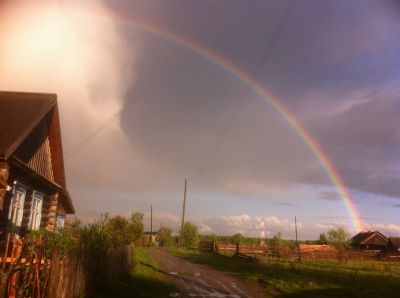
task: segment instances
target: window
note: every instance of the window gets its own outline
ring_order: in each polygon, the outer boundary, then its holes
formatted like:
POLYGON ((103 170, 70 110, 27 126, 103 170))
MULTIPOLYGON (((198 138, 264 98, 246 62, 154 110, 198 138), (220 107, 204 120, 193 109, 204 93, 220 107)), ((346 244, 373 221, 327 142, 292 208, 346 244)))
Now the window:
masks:
POLYGON ((16 227, 20 227, 22 222, 24 207, 26 191, 26 189, 21 186, 17 185, 14 185, 13 198, 12 196, 9 212, 9 218, 11 226, 10 227, 10 231, 12 234, 17 231, 16 227))
POLYGON ((56 229, 59 229, 64 227, 65 223, 65 215, 61 214, 57 214, 56 227, 56 229))
POLYGON ((43 196, 41 193, 34 191, 32 197, 31 213, 30 215, 29 228, 32 230, 38 230, 40 227, 43 202, 43 196))

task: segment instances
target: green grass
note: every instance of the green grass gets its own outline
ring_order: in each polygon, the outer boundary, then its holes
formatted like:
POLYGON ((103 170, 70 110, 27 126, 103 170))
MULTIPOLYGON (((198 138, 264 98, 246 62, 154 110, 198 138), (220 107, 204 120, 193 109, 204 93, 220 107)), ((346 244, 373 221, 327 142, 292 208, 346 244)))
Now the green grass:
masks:
POLYGON ((134 249, 133 263, 133 267, 130 274, 119 280, 117 284, 113 285, 109 292, 103 297, 135 297, 139 298, 152 297, 169 297, 169 293, 177 291, 175 285, 161 272, 159 264, 149 254, 147 248, 138 247, 134 249))
POLYGON ((229 256, 207 254, 196 251, 180 250, 175 249, 171 251, 174 255, 196 263, 208 265, 218 270, 229 272, 250 283, 257 283, 273 296, 290 297, 398 297, 400 293, 400 265, 388 267, 387 262, 375 261, 350 261, 346 264, 341 264, 334 260, 318 261, 304 260, 300 263, 274 258, 260 258, 258 262, 228 257, 229 256))

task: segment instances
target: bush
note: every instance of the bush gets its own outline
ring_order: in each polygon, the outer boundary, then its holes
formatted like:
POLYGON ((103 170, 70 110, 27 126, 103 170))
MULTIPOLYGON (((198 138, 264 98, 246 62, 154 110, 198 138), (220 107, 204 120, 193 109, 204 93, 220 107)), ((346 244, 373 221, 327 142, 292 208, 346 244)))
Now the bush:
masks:
POLYGON ((327 233, 328 243, 336 248, 340 249, 345 248, 350 246, 350 234, 342 227, 339 227, 335 228, 329 229, 327 233))
POLYGON ((86 279, 86 287, 88 297, 98 297, 105 293, 117 283, 123 272, 116 272, 114 264, 118 264, 116 259, 121 251, 121 247, 132 243, 141 237, 143 233, 143 213, 133 213, 129 219, 120 216, 110 217, 106 213, 93 223, 83 226, 77 223, 72 227, 62 228, 56 232, 50 232, 44 229, 32 232, 27 237, 45 239, 45 253, 49 259, 55 250, 60 251, 64 255, 68 252, 73 252, 77 254, 81 260, 84 268, 86 279))
POLYGON ((184 224, 183 233, 183 238, 184 246, 187 248, 193 248, 197 246, 199 241, 198 229, 196 225, 189 222, 187 222, 184 224))
POLYGON ((242 234, 238 233, 237 233, 233 235, 232 238, 232 239, 235 244, 237 243, 241 244, 239 243, 242 243, 243 239, 244 238, 242 234))
POLYGON ((166 227, 162 227, 158 232, 156 238, 159 243, 160 246, 165 247, 169 247, 173 245, 174 243, 172 235, 172 230, 166 227))
POLYGON ((281 234, 280 232, 273 236, 273 237, 270 241, 270 246, 274 249, 281 249, 286 247, 285 241, 282 238, 282 232, 281 234))

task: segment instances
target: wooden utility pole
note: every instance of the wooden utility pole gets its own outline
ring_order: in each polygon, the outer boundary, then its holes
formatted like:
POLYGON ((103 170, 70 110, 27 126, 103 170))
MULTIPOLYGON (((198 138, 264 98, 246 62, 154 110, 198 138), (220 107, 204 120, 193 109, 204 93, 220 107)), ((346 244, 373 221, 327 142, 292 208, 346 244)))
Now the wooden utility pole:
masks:
POLYGON ((298 252, 298 261, 301 262, 300 247, 298 241, 297 223, 297 219, 295 215, 295 230, 296 240, 296 244, 298 252))
POLYGON ((151 204, 151 219, 150 234, 150 245, 153 241, 153 219, 152 212, 153 214, 152 206, 151 204))
POLYGON ((186 202, 187 184, 187 180, 185 177, 184 190, 184 197, 183 204, 182 217, 181 228, 180 235, 180 239, 179 246, 182 247, 183 247, 183 236, 184 222, 185 214, 186 202))

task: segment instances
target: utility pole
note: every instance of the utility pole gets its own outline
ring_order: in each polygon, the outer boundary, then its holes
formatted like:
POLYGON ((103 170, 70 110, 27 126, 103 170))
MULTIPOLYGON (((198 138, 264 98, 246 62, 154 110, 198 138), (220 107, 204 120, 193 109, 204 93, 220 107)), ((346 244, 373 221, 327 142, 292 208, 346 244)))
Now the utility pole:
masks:
POLYGON ((296 244, 298 252, 298 261, 301 262, 300 248, 299 245, 298 240, 297 225, 297 219, 295 215, 295 230, 296 240, 296 244))
POLYGON ((184 189, 184 197, 183 204, 182 217, 181 228, 180 235, 180 239, 179 246, 182 247, 183 247, 183 234, 184 222, 185 214, 186 202, 187 184, 187 178, 185 178, 184 189))
POLYGON ((153 215, 152 204, 151 206, 151 218, 150 233, 150 244, 152 244, 153 240, 153 215))

